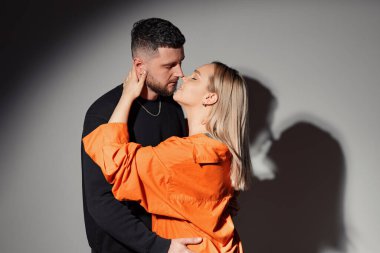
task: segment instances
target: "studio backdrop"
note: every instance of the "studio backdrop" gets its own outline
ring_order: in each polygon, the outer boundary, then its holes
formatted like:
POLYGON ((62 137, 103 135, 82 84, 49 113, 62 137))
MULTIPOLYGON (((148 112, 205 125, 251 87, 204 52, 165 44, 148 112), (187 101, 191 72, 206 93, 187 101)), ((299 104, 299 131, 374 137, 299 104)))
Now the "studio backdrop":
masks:
POLYGON ((157 17, 168 19, 181 29, 186 38, 183 68, 186 75, 198 66, 217 60, 238 69, 248 82, 250 101, 250 115, 251 153, 254 163, 254 183, 249 191, 240 195, 240 210, 235 219, 246 253, 325 253, 336 252, 359 253, 380 253, 379 239, 380 227, 379 179, 380 107, 380 2, 367 0, 327 1, 293 0, 213 1, 144 1, 43 1, 37 4, 22 0, 20 6, 8 5, 12 12, 5 16, 6 32, 2 49, 1 127, 0 242, 0 252, 8 253, 31 252, 90 252, 85 233, 82 204, 80 148, 82 126, 86 109, 101 95, 121 83, 131 66, 130 31, 134 22, 142 18, 157 17))

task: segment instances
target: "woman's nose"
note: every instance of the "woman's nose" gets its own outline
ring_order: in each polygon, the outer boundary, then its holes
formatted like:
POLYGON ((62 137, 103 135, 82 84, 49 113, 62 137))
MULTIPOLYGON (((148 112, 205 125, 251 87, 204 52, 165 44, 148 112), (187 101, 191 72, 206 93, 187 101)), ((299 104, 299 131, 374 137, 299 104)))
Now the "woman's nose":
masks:
POLYGON ((183 81, 187 81, 188 79, 188 77, 184 75, 184 76, 181 77, 183 81))

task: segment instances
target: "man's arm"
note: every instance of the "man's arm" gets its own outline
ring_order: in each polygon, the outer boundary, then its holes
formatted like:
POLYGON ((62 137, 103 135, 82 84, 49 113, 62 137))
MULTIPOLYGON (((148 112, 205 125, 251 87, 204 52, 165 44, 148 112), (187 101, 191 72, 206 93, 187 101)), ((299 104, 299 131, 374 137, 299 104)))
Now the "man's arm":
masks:
MULTIPOLYGON (((132 214, 128 207, 124 206, 113 197, 111 185, 107 183, 100 169, 84 151, 82 143, 82 166, 84 190, 84 195, 89 213, 100 227, 107 233, 127 247, 137 252, 146 252, 159 253, 168 252, 171 241, 159 237, 148 229, 139 219, 132 214)), ((98 126, 109 120, 93 114, 88 114, 85 119, 82 137, 84 137, 98 126)))

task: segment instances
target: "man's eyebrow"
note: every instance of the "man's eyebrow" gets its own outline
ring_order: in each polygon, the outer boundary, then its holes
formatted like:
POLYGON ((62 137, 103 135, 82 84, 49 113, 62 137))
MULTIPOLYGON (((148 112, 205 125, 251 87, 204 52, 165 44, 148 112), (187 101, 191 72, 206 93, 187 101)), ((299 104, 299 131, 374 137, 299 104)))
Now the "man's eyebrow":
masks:
POLYGON ((174 65, 178 64, 175 62, 169 62, 162 64, 165 66, 174 65))
POLYGON ((200 76, 202 76, 200 72, 196 69, 193 71, 198 74, 200 76))
POLYGON ((173 66, 178 64, 178 62, 174 61, 172 62, 168 62, 161 65, 166 66, 171 66, 172 65, 173 66))

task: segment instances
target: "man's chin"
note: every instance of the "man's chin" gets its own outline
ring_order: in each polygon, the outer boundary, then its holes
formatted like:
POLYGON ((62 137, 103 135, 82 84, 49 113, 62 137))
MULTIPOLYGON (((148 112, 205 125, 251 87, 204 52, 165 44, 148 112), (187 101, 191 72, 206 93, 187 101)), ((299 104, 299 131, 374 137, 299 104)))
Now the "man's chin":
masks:
POLYGON ((160 93, 156 93, 159 95, 165 97, 169 97, 173 95, 174 93, 175 92, 164 91, 166 92, 161 91, 160 93))
POLYGON ((170 87, 165 87, 165 89, 159 88, 154 86, 148 85, 148 86, 150 89, 151 90, 157 94, 161 96, 166 96, 164 97, 171 96, 172 96, 175 90, 175 86, 172 90, 170 87))
POLYGON ((163 93, 159 95, 166 96, 171 96, 175 93, 176 89, 176 85, 172 86, 174 87, 166 87, 168 88, 164 91, 160 93, 163 93))

